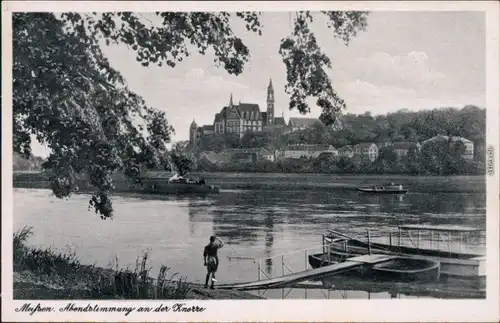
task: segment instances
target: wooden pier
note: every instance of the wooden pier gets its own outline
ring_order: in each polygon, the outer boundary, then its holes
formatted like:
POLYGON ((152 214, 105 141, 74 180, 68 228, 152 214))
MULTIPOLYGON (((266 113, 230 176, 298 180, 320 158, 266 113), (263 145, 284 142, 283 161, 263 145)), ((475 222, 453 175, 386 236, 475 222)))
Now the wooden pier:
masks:
POLYGON ((358 268, 363 266, 379 264, 396 258, 395 256, 381 255, 365 255, 352 258, 347 261, 333 265, 299 272, 286 275, 279 277, 243 283, 228 284, 218 285, 219 289, 252 290, 279 288, 292 286, 302 282, 320 279, 324 277, 329 276, 358 268))

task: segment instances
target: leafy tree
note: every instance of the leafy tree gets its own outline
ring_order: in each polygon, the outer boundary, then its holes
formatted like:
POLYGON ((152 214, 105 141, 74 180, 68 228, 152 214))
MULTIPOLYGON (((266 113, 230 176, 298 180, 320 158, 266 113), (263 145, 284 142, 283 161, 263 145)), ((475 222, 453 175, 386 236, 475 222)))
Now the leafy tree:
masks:
MULTIPOLYGON (((102 46, 114 43, 124 43, 135 52, 138 63, 144 66, 153 65, 174 67, 192 54, 192 48, 200 54, 213 53, 215 63, 231 74, 240 75, 250 56, 248 48, 232 30, 229 22, 230 12, 156 12, 159 24, 148 24, 139 13, 126 12, 86 13, 13 13, 13 149, 26 156, 30 156, 30 134, 35 135, 38 141, 47 145, 52 152, 43 166, 49 173, 53 191, 57 197, 68 197, 75 190, 78 179, 87 175, 95 190, 90 203, 103 219, 111 217, 113 209, 108 194, 113 188, 112 173, 121 172, 131 177, 139 177, 139 169, 157 167, 165 163, 166 147, 173 130, 168 124, 164 113, 148 107, 143 99, 128 89, 125 81, 119 72, 112 67, 102 51, 102 46)), ((281 41, 280 51, 287 70, 286 90, 290 97, 290 108, 305 113, 310 111, 306 98, 315 97, 322 110, 321 120, 329 125, 346 105, 334 90, 325 70, 331 66, 330 59, 322 52, 310 27, 314 19, 310 12, 296 12, 293 24, 293 33, 281 41)), ((334 37, 339 38, 347 45, 351 38, 366 27, 367 12, 321 12, 326 16, 334 37)), ((262 30, 258 12, 239 12, 235 14, 245 22, 247 30, 261 34, 262 30)))
POLYGON ((243 136, 240 141, 240 144, 242 148, 262 148, 267 146, 271 144, 273 140, 273 138, 272 134, 264 132, 246 132, 243 136))
POLYGON ((383 147, 379 149, 379 152, 378 159, 384 160, 389 163, 392 164, 397 162, 398 158, 397 154, 394 151, 391 147, 383 147))
POLYGON ((321 153, 317 158, 313 160, 312 166, 314 170, 318 171, 316 172, 329 173, 334 172, 338 170, 337 167, 337 162, 336 158, 333 154, 329 153, 321 153))
POLYGON ((16 170, 29 171, 40 170, 41 166, 44 161, 41 157, 33 156, 28 157, 30 158, 26 158, 18 153, 14 153, 13 156, 13 169, 16 170))
POLYGON ((176 172, 180 176, 184 176, 190 171, 196 168, 195 162, 193 157, 185 151, 181 145, 177 142, 168 153, 168 162, 172 170, 176 172))

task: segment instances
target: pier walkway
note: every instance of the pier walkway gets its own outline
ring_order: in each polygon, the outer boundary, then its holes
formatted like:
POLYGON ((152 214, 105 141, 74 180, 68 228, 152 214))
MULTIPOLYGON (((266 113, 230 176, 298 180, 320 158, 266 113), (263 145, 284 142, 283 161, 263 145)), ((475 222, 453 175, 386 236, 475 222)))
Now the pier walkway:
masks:
POLYGON ((373 265, 391 260, 397 257, 394 256, 381 255, 365 255, 352 258, 347 261, 332 265, 290 274, 279 277, 243 283, 226 284, 218 285, 219 289, 252 290, 275 288, 281 288, 295 285, 302 282, 318 279, 351 270, 368 265, 373 265))

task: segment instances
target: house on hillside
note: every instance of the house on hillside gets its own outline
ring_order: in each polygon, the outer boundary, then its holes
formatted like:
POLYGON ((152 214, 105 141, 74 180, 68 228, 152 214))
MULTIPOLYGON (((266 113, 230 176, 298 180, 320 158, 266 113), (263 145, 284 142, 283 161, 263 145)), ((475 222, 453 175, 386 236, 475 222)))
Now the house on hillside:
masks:
POLYGON ((452 144, 459 142, 460 142, 464 145, 465 149, 464 153, 462 154, 462 158, 466 159, 467 160, 473 160, 474 156, 474 143, 471 141, 465 138, 456 136, 449 137, 449 136, 442 135, 438 135, 434 137, 429 139, 422 142, 421 147, 423 147, 428 144, 433 142, 440 141, 446 141, 451 143, 452 144))
POLYGON ((391 147, 393 144, 392 142, 388 141, 382 141, 384 142, 379 142, 376 144, 379 150, 383 148, 391 147))
POLYGON ((338 151, 332 145, 306 144, 296 144, 294 145, 290 145, 285 148, 282 154, 283 158, 297 159, 302 158, 317 158, 320 154, 324 153, 328 153, 333 154, 336 158, 338 155, 338 151))
POLYGON ((352 146, 348 145, 347 145, 340 147, 338 150, 338 154, 340 158, 349 159, 350 159, 354 156, 354 152, 352 146))
POLYGON ((263 160, 274 161, 275 159, 275 154, 271 152, 264 148, 243 148, 241 149, 230 149, 223 151, 224 155, 228 156, 233 160, 240 162, 254 163, 259 160, 263 160))
POLYGON ((320 120, 316 118, 295 118, 293 117, 289 119, 288 128, 292 131, 303 130, 312 126, 317 123, 320 123, 320 120))
POLYGON ((230 159, 226 156, 224 154, 216 153, 212 151, 205 151, 207 152, 202 152, 199 156, 199 160, 206 160, 211 163, 214 164, 224 164, 230 162, 230 159))
POLYGON ((378 146, 373 143, 361 143, 354 146, 354 156, 358 156, 360 157, 364 156, 368 158, 371 162, 374 162, 378 157, 378 146))
POLYGON ((397 155, 398 159, 408 155, 408 152, 413 149, 417 151, 417 152, 420 151, 421 145, 417 142, 394 142, 390 147, 395 154, 397 155))

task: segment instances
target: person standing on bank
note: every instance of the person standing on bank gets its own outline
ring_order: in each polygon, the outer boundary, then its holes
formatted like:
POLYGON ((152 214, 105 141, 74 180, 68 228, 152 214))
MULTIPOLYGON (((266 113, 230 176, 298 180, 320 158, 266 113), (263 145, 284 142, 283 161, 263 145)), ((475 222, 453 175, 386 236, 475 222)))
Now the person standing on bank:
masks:
POLYGON ((211 284, 210 288, 214 290, 214 284, 217 280, 215 278, 215 274, 218 268, 219 262, 217 251, 224 246, 224 242, 215 236, 210 236, 210 242, 206 247, 205 245, 203 256, 204 260, 204 264, 207 268, 207 272, 205 284, 205 288, 208 288, 209 278, 210 280, 210 275, 212 276, 211 280, 211 284))

